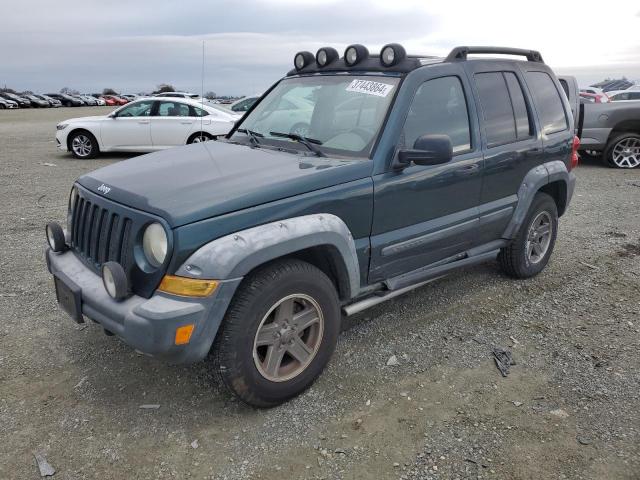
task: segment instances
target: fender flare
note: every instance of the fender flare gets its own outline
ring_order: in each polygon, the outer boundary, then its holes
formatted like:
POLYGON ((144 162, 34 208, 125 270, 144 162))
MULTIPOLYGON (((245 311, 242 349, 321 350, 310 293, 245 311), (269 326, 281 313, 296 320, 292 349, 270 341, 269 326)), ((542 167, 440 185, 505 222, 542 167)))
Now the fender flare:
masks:
POLYGON ((327 245, 335 248, 344 264, 349 282, 349 297, 357 296, 360 285, 359 265, 353 237, 345 223, 335 215, 323 213, 290 218, 254 227, 221 237, 206 244, 193 253, 176 271, 175 275, 196 278, 205 278, 221 280, 236 279, 243 277, 256 267, 270 261, 308 248, 327 245))
POLYGON ((570 175, 564 162, 557 160, 539 165, 530 170, 525 176, 521 185, 517 193, 518 201, 513 215, 501 238, 510 239, 515 238, 527 214, 535 196, 540 189, 551 182, 562 181, 569 186, 571 183, 570 175))

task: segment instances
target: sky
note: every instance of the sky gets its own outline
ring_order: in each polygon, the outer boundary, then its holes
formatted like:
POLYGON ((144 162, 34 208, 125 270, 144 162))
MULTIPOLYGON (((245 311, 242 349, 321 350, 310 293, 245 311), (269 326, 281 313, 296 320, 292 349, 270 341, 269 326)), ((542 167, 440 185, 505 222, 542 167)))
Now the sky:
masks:
POLYGON ((459 45, 492 45, 539 49, 545 61, 559 74, 574 74, 582 86, 610 77, 640 80, 640 5, 638 1, 619 0, 609 8, 604 2, 555 0, 478 0, 474 1, 408 0, 338 1, 334 0, 184 0, 180 2, 159 0, 21 0, 3 8, 0 32, 0 85, 20 91, 55 92, 66 86, 88 94, 112 87, 121 93, 151 92, 158 84, 169 83, 182 90, 201 92, 204 41, 204 92, 213 91, 220 95, 246 95, 262 92, 292 68, 294 54, 302 49, 314 52, 321 46, 332 46, 342 52, 349 43, 362 43, 375 53, 386 43, 402 43, 410 54, 446 55, 452 47, 459 45))

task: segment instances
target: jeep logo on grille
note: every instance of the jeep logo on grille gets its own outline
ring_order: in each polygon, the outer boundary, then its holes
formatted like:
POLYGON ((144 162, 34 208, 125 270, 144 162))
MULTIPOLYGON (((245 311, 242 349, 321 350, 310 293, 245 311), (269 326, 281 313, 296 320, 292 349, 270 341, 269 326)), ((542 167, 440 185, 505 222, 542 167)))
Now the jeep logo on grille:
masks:
POLYGON ((96 189, 100 192, 101 192, 106 195, 107 194, 110 192, 111 188, 107 186, 103 183, 96 189))

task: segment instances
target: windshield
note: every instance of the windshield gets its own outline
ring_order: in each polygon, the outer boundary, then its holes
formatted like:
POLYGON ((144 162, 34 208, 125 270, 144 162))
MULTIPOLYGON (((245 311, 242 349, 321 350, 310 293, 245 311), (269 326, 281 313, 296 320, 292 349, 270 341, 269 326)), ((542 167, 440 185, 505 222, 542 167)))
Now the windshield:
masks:
POLYGON ((312 142, 314 149, 322 153, 349 156, 369 156, 380 130, 400 79, 396 77, 327 75, 284 79, 267 95, 243 121, 233 139, 248 138, 258 139, 258 144, 288 142, 294 147, 306 150, 304 143, 312 142))

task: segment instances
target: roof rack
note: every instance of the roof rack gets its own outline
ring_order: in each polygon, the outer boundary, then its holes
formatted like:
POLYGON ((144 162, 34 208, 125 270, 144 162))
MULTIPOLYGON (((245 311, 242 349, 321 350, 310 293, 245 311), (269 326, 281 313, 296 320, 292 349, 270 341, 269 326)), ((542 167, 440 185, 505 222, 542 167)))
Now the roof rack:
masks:
POLYGON ((460 46, 452 49, 451 51, 445 60, 446 62, 467 60, 467 54, 501 54, 510 55, 525 56, 528 61, 535 62, 544 63, 540 53, 537 51, 524 49, 504 47, 472 46, 460 46))

